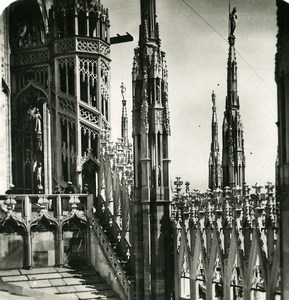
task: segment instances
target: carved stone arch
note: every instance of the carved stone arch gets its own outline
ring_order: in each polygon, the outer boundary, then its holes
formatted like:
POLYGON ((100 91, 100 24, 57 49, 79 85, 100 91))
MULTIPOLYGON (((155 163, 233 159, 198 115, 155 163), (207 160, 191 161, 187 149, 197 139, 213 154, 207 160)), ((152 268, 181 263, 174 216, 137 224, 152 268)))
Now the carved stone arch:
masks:
POLYGON ((62 220, 61 226, 61 230, 62 232, 66 230, 72 230, 72 231, 80 229, 84 229, 86 230, 88 225, 88 221, 87 218, 76 211, 75 212, 71 212, 67 217, 62 220))
POLYGON ((52 217, 46 212, 41 212, 36 218, 32 220, 30 224, 31 242, 31 251, 32 265, 36 267, 43 267, 54 266, 56 262, 57 244, 57 237, 59 229, 57 220, 52 217))
POLYGON ((78 212, 77 210, 73 210, 62 222, 61 226, 62 230, 62 237, 64 245, 64 263, 72 266, 76 266, 85 263, 88 259, 87 255, 87 250, 89 246, 89 223, 86 217, 78 212))
POLYGON ((23 268, 25 264, 25 240, 28 234, 27 227, 24 221, 18 218, 12 213, 4 219, 0 221, 0 269, 23 268))
POLYGON ((31 231, 58 231, 59 229, 59 225, 57 220, 49 215, 48 213, 41 213, 39 216, 31 221, 30 226, 31 231))
POLYGON ((17 193, 37 193, 46 187, 44 173, 48 168, 47 154, 49 145, 45 143, 49 128, 46 125, 48 121, 47 103, 48 99, 46 92, 44 90, 33 83, 29 83, 25 88, 18 92, 14 99, 12 98, 11 124, 12 130, 12 166, 13 180, 17 193))
POLYGON ((187 244, 187 238, 185 232, 183 232, 184 236, 184 245, 183 250, 182 252, 180 248, 179 259, 182 262, 180 266, 179 277, 180 275, 180 296, 185 298, 190 297, 191 292, 190 291, 190 287, 191 267, 191 257, 188 245, 187 244))
POLYGON ((43 100, 42 98, 40 99, 45 101, 43 103, 48 101, 49 98, 47 92, 40 86, 34 82, 30 81, 25 87, 18 91, 14 98, 15 98, 15 102, 17 102, 19 97, 27 90, 32 89, 38 90, 40 94, 41 93, 44 94, 43 100))
MULTIPOLYGON (((220 265, 221 269, 220 271, 223 276, 224 271, 223 260, 223 252, 221 248, 220 242, 219 232, 214 227, 213 234, 212 245, 211 250, 209 256, 208 270, 208 274, 213 274, 214 272, 216 262, 216 258, 219 257, 220 261, 220 265)), ((210 276, 213 277, 213 275, 210 276)))
POLYGON ((8 217, 0 222, 0 233, 11 233, 16 232, 22 235, 26 234, 28 231, 25 221, 18 218, 13 214, 10 214, 8 217))
POLYGON ((195 242, 194 240, 194 245, 192 245, 192 249, 191 272, 191 279, 193 284, 192 286, 191 295, 191 299, 197 299, 201 298, 201 295, 203 295, 205 299, 206 295, 204 295, 205 291, 205 287, 207 276, 207 265, 205 259, 206 255, 204 245, 203 246, 202 234, 200 231, 200 229, 196 229, 193 234, 196 236, 194 236, 195 242))
POLYGON ((256 282, 258 279, 263 281, 262 284, 264 289, 267 290, 267 268, 265 267, 267 264, 266 259, 267 261, 266 256, 264 252, 261 248, 260 241, 260 237, 257 231, 259 229, 254 229, 253 232, 252 240, 252 244, 250 250, 248 267, 246 279, 247 279, 246 286, 247 284, 248 293, 250 293, 251 289, 254 288, 253 284, 261 284, 261 282, 258 283, 256 282))
POLYGON ((100 164, 99 160, 91 153, 89 152, 86 156, 82 158, 82 160, 78 163, 77 167, 77 171, 79 175, 78 184, 79 182, 80 189, 82 188, 83 189, 85 184, 89 185, 88 186, 89 192, 95 195, 99 194, 98 193, 99 182, 100 164))
POLYGON ((37 0, 27 0, 25 1, 16 1, 10 5, 10 44, 12 51, 12 53, 18 50, 23 49, 30 49, 36 47, 43 46, 46 42, 46 38, 45 21, 43 17, 39 3, 37 0))
POLYGON ((237 233, 235 228, 233 226, 232 232, 227 262, 224 274, 225 287, 224 292, 224 298, 233 299, 232 293, 243 293, 243 288, 239 288, 236 291, 236 284, 233 283, 237 280, 241 284, 237 284, 243 286, 244 270, 244 257, 241 252, 239 245, 237 233))

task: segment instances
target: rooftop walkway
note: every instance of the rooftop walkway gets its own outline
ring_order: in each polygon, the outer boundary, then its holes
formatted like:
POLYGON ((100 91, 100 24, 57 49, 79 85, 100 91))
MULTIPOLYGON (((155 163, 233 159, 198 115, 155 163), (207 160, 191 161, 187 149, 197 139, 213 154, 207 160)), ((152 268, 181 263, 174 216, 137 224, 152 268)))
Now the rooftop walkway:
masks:
POLYGON ((89 267, 84 266, 79 268, 61 267, 34 268, 29 270, 25 269, 4 270, 0 270, 0 292, 6 293, 7 299, 17 299, 15 298, 9 298, 8 295, 15 294, 19 296, 27 296, 22 299, 55 299, 53 300, 68 299, 73 300, 79 299, 83 300, 88 299, 97 299, 101 300, 105 299, 114 300, 120 300, 117 296, 104 281, 97 272, 89 267))

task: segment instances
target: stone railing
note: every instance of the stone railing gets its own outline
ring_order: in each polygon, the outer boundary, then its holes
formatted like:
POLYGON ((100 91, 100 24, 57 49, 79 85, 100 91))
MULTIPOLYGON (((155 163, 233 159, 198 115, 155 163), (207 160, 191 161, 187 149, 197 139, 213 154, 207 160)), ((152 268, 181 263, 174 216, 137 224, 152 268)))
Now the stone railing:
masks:
MULTIPOLYGON (((47 266, 54 265, 60 266, 65 264, 64 254, 65 252, 65 239, 69 237, 69 231, 88 231, 89 226, 88 213, 93 207, 93 196, 85 194, 69 194, 47 195, 43 194, 31 195, 19 195, 9 194, 0 196, 0 234, 4 238, 2 247, 9 248, 7 235, 11 235, 10 240, 16 234, 23 250, 20 254, 21 258, 18 268, 30 268, 34 266, 33 251, 37 251, 37 239, 33 238, 37 232, 50 233, 54 236, 49 244, 50 250, 55 258, 47 262, 47 266)), ((83 254, 85 259, 88 263, 90 259, 90 254, 88 250, 83 254)), ((5 253, 1 253, 0 259, 5 262, 5 253)), ((11 267, 6 263, 6 268, 11 267)))
POLYGON ((181 182, 179 177, 176 182, 176 192, 174 196, 171 214, 172 223, 174 230, 175 268, 175 283, 177 299, 197 299, 201 298, 214 299, 221 297, 225 299, 251 299, 257 297, 272 299, 280 293, 280 275, 279 205, 275 195, 273 184, 269 182, 264 188, 256 184, 252 187, 256 191, 251 195, 249 186, 244 184, 243 188, 237 187, 232 189, 225 187, 223 191, 219 189, 213 191, 209 190, 203 193, 196 189, 191 191, 187 182, 185 192, 181 192, 181 182))
POLYGON ((30 220, 38 216, 40 212, 44 212, 52 218, 61 219, 69 214, 73 210, 77 210, 81 214, 85 214, 87 210, 91 210, 93 206, 93 197, 86 194, 54 194, 50 195, 42 194, 31 194, 27 195, 17 194, 10 194, 8 195, 0 195, 0 220, 6 218, 8 214, 12 214, 21 219, 26 220, 30 220))

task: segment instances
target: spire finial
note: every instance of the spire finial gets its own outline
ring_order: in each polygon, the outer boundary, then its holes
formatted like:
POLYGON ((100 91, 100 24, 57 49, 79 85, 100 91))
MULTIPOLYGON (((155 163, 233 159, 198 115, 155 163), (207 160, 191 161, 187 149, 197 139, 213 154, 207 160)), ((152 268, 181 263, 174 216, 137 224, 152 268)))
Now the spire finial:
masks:
POLYGON ((217 106, 216 105, 216 95, 213 89, 212 94, 212 99, 213 107, 217 106))
POLYGON ((120 88, 121 90, 122 100, 125 100, 126 88, 123 82, 122 81, 120 88))
POLYGON ((236 7, 234 7, 232 11, 231 13, 230 11, 229 20, 229 37, 233 37, 234 36, 234 32, 236 27, 237 17, 236 13, 237 11, 236 7))

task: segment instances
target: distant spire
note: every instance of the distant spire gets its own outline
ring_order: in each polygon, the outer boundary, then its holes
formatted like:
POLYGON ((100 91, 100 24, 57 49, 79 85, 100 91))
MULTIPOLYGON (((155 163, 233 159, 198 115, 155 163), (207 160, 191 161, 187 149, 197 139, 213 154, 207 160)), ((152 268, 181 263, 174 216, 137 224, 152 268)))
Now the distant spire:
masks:
POLYGON ((245 156, 244 149, 243 128, 239 108, 240 108, 237 87, 237 63, 235 49, 235 33, 237 16, 236 13, 237 9, 234 7, 232 11, 229 14, 229 35, 228 39, 229 45, 229 49, 227 67, 227 87, 226 106, 224 115, 223 130, 223 156, 222 161, 223 175, 222 179, 223 183, 223 187, 228 186, 232 188, 237 185, 242 187, 245 180, 245 156))
POLYGON ((121 137, 122 137, 125 144, 128 144, 128 124, 127 109, 126 104, 127 100, 125 99, 126 89, 122 81, 120 88, 121 89, 122 101, 122 109, 121 126, 121 137))
POLYGON ((218 131, 217 113, 216 110, 216 95, 214 91, 212 91, 212 121, 211 128, 212 132, 211 149, 209 160, 209 188, 213 190, 221 186, 221 168, 219 152, 218 131))
POLYGON ((216 105, 216 95, 214 91, 212 91, 212 104, 213 102, 212 111, 212 136, 211 151, 218 150, 219 150, 218 135, 218 124, 217 120, 216 105))
POLYGON ((236 14, 236 8, 235 6, 229 16, 229 35, 228 39, 229 45, 229 50, 227 66, 227 90, 226 109, 236 108, 239 109, 239 100, 237 92, 237 63, 235 49, 235 38, 234 31, 235 33, 237 15, 236 14))

